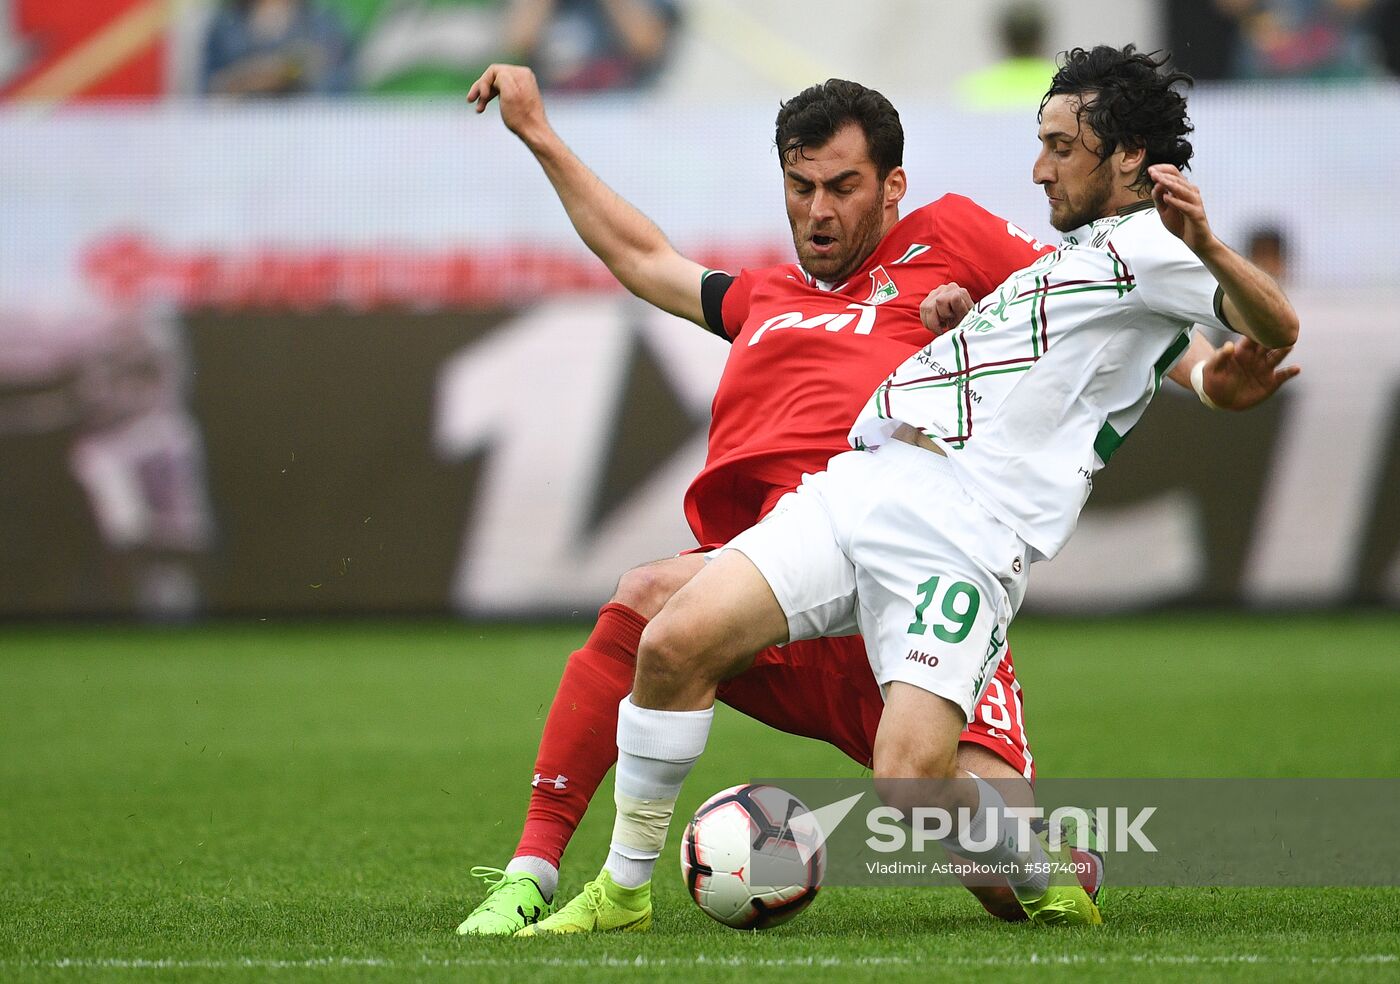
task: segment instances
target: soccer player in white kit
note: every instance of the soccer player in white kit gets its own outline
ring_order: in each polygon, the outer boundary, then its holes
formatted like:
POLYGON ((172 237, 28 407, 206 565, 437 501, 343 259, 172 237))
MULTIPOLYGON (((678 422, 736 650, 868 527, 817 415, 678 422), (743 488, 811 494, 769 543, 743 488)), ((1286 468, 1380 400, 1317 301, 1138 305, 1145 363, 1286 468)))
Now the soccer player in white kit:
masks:
POLYGON ((1048 193, 1052 224, 1066 235, 1060 248, 1013 275, 975 307, 957 285, 947 285, 943 307, 957 324, 900 366, 873 394, 851 431, 852 448, 783 499, 763 522, 735 538, 653 618, 643 635, 633 692, 620 708, 616 789, 618 813, 608 865, 578 899, 522 934, 626 929, 629 891, 649 882, 683 779, 705 746, 717 682, 740 670, 766 645, 860 631, 887 702, 875 742, 874 775, 883 798, 895 807, 940 806, 958 820, 948 843, 964 856, 1018 871, 1011 884, 1032 921, 1055 924, 1098 924, 1099 912, 1075 878, 1050 876, 1062 856, 1040 838, 984 837, 1006 807, 995 789, 956 767, 957 737, 1006 649, 1006 631, 1024 596, 1029 563, 1054 556, 1071 536, 1095 474, 1117 451, 1188 344, 1193 324, 1239 333, 1282 358, 1297 336, 1297 315, 1276 283, 1213 236, 1197 189, 1180 174, 1192 154, 1185 99, 1175 88, 1190 79, 1131 47, 1069 51, 1042 105, 1034 179, 1048 193), (966 782, 896 783, 888 779, 959 780, 966 782), (980 855, 967 846, 990 840, 980 855))

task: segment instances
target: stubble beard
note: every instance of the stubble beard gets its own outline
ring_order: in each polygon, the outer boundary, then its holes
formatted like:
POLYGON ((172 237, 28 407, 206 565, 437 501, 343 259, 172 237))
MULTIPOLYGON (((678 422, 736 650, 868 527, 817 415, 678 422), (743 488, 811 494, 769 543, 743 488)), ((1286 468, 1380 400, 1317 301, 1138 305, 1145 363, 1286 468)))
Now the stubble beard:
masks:
POLYGON ((1113 193, 1112 173, 1104 166, 1100 179, 1089 186, 1086 199, 1071 211, 1064 211, 1057 217, 1052 210, 1051 224, 1059 232, 1069 232, 1110 214, 1107 205, 1113 193))
POLYGON ((879 243, 884 207, 877 201, 874 206, 860 218, 852 231, 854 246, 841 257, 818 257, 809 252, 809 241, 805 238, 794 243, 799 259, 805 271, 817 279, 829 284, 837 284, 843 281, 863 264, 879 243), (840 262, 840 267, 831 269, 830 264, 840 262))

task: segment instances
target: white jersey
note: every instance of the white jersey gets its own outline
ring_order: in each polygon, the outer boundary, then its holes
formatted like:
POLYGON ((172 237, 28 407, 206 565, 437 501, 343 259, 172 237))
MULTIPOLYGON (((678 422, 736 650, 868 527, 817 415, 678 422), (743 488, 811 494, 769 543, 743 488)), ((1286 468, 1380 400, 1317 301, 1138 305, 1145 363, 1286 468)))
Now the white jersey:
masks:
POLYGON ((985 507, 1046 559, 1055 555, 1072 534, 1096 472, 1107 462, 1140 418, 1167 372, 1187 348, 1192 323, 1228 330, 1219 309, 1219 287, 1193 251, 1165 228, 1150 201, 1130 211, 1098 220, 1066 235, 1060 248, 1012 275, 952 329, 907 360, 875 391, 849 434, 853 448, 873 448, 883 443, 901 422, 914 425, 945 448, 961 481, 985 507))

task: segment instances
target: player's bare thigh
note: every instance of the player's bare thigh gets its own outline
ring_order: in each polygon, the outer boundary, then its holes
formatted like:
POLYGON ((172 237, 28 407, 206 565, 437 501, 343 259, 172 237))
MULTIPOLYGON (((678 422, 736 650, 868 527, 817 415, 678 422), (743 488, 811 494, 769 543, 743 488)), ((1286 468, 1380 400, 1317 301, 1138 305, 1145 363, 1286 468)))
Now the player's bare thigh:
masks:
POLYGON ((703 554, 684 554, 643 564, 625 573, 620 580, 611 601, 626 606, 647 619, 654 618, 674 594, 704 568, 706 562, 703 554))
POLYGON ((716 685, 722 680, 749 667, 758 651, 788 640, 788 621, 767 581, 750 559, 736 549, 720 553, 680 590, 649 623, 642 635, 632 700, 642 707, 682 711, 707 707, 713 702, 716 685))
MULTIPOLYGON (((627 606, 648 619, 654 618, 675 593, 706 566, 704 554, 690 553, 661 559, 638 566, 623 575, 611 600, 627 606)), ((958 748, 957 763, 960 768, 986 779, 1004 781, 997 784, 1010 805, 1034 805, 1033 793, 1018 771, 999 755, 983 746, 969 742, 961 742, 958 748)), ((819 685, 830 671, 829 667, 811 667, 815 683, 819 685)), ((861 669, 869 672, 863 647, 857 653, 861 669)), ((878 692, 872 688, 871 696, 878 700, 878 692)))

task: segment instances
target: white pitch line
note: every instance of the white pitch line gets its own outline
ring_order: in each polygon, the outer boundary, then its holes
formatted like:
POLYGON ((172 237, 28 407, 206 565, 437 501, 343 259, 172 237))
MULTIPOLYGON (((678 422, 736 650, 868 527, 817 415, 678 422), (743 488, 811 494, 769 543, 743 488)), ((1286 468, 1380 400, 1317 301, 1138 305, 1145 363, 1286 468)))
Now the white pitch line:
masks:
POLYGON ((425 956, 416 961, 366 957, 331 957, 288 960, 246 957, 225 959, 60 958, 49 960, 0 960, 0 966, 31 969, 139 969, 143 970, 238 969, 327 969, 368 967, 398 969, 435 967, 452 968, 490 968, 532 966, 565 968, 808 967, 814 968, 937 965, 960 967, 1016 967, 1040 965, 1099 966, 1128 964, 1181 966, 1220 965, 1301 966, 1375 965, 1400 963, 1400 953, 1357 954, 1328 957, 1304 957, 1273 954, 1031 954, 1020 956, 972 958, 884 957, 698 957, 692 958, 607 957, 531 959, 525 954, 518 960, 495 958, 434 958, 425 956))

